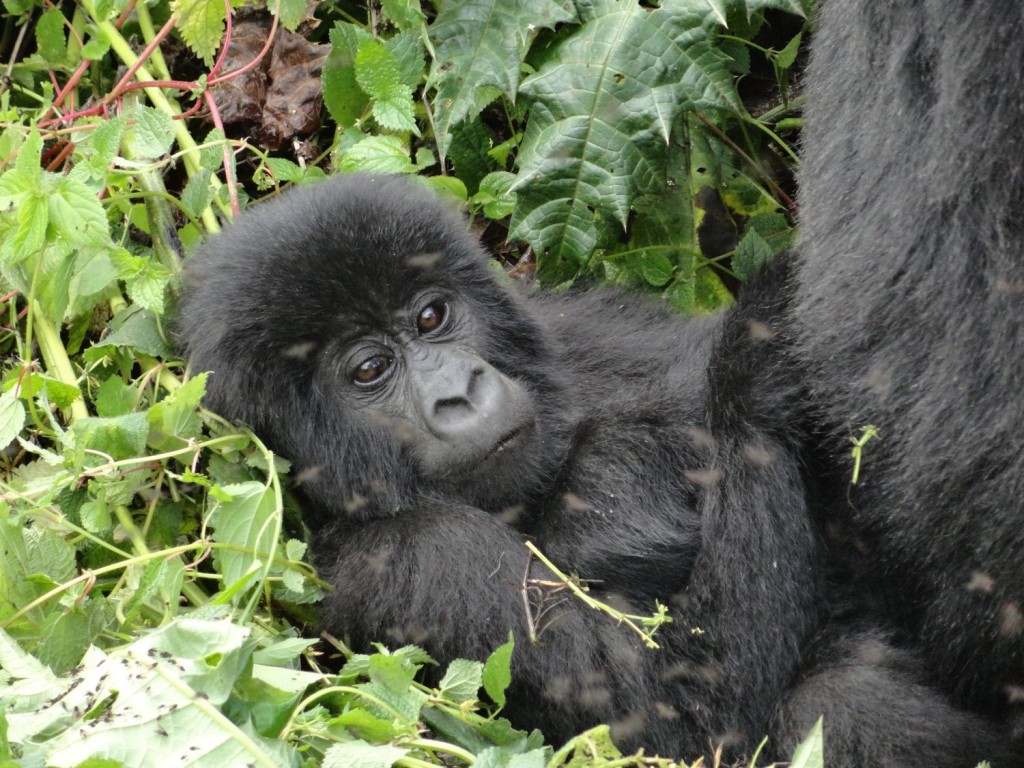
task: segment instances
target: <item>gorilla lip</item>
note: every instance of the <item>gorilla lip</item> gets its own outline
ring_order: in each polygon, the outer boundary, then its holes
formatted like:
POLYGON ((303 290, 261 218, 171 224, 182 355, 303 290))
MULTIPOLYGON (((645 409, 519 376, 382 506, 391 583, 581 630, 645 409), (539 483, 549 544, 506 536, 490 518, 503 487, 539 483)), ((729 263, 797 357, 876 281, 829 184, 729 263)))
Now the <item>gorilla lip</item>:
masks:
POLYGON ((502 452, 518 438, 523 431, 523 427, 517 427, 507 433, 499 439, 494 447, 487 456, 493 456, 502 452))

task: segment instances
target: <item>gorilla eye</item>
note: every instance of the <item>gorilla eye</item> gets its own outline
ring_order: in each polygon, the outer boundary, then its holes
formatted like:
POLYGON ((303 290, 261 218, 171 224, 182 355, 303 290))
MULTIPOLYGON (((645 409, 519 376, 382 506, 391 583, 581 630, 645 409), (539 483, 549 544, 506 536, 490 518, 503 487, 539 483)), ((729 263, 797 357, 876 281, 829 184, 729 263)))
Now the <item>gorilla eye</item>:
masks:
POLYGON ((417 317, 417 326, 420 334, 428 334, 442 327, 447 319, 449 311, 449 305, 440 299, 431 303, 422 309, 417 317))
POLYGON ((391 367, 392 361, 390 358, 384 355, 379 355, 367 359, 358 365, 355 370, 353 376, 354 381, 358 384, 367 385, 375 383, 381 379, 391 367))

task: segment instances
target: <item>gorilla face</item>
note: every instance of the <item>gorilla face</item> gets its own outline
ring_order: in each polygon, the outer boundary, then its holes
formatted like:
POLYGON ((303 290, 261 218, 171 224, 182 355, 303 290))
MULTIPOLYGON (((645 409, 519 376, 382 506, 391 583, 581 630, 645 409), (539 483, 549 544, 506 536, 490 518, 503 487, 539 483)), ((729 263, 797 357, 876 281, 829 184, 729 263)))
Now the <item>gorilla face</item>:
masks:
MULTIPOLYGON (((337 368, 342 399, 352 412, 393 432, 423 484, 480 502, 480 487, 487 485, 489 495, 506 496, 513 490, 486 479, 501 475, 498 464, 507 461, 516 462, 517 455, 532 453, 536 434, 536 410, 528 390, 474 352, 480 346, 475 331, 481 326, 469 304, 456 292, 416 294, 398 311, 389 327, 375 327, 343 341, 328 353, 337 368)), ((359 327, 354 320, 348 327, 359 327)))
POLYGON ((189 263, 178 329, 195 370, 211 370, 205 403, 224 416, 248 423, 275 449, 294 461, 302 493, 330 518, 341 508, 359 516, 376 516, 414 507, 418 494, 440 493, 492 511, 519 504, 546 484, 564 450, 562 392, 545 338, 525 305, 498 283, 482 251, 461 220, 435 197, 401 179, 354 176, 315 187, 295 189, 279 201, 267 203, 203 246, 189 263), (536 425, 544 423, 543 440, 536 425))

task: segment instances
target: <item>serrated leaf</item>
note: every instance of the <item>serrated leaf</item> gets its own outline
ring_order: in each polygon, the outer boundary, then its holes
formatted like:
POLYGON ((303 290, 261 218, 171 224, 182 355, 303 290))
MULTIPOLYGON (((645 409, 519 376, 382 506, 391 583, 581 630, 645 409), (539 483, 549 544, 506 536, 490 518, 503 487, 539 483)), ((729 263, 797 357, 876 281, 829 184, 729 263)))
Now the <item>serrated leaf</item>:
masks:
POLYGON ((132 115, 134 123, 127 133, 126 142, 133 159, 157 159, 169 151, 174 139, 175 128, 173 119, 162 111, 142 105, 138 105, 132 115))
POLYGON ((425 73, 425 52, 422 36, 417 32, 404 32, 382 41, 386 49, 393 54, 398 65, 402 82, 415 91, 422 83, 425 73))
POLYGON ((323 86, 324 102, 335 121, 343 128, 352 126, 361 115, 369 103, 369 98, 356 82, 355 65, 356 55, 360 44, 372 39, 370 35, 360 27, 347 22, 337 22, 330 32, 331 49, 324 63, 321 77, 323 86))
POLYGON ((514 638, 510 632, 509 641, 499 647, 489 656, 484 665, 482 677, 482 683, 485 691, 492 700, 500 706, 504 706, 506 699, 505 693, 511 682, 511 660, 514 649, 514 638))
POLYGON ((162 358, 168 357, 173 353, 161 335, 157 317, 152 312, 133 306, 117 316, 111 324, 111 332, 85 352, 86 359, 90 362, 95 362, 105 356, 104 347, 123 346, 136 353, 162 358))
POLYGON ((186 446, 189 440, 199 438, 201 431, 201 423, 197 410, 201 399, 205 392, 208 373, 202 373, 193 377, 174 392, 151 407, 147 413, 147 417, 150 427, 148 443, 157 450, 172 450, 186 446))
POLYGON ((425 18, 421 6, 420 0, 382 0, 381 7, 386 17, 400 29, 407 29, 417 27, 425 18))
POLYGON ((434 100, 435 136, 440 154, 444 158, 450 145, 452 126, 479 113, 494 97, 493 88, 515 102, 523 63, 537 27, 551 28, 575 18, 570 4, 544 0, 470 0, 459 3, 446 3, 427 32, 436 49, 429 81, 437 90, 434 100))
POLYGON ((87 449, 108 455, 116 460, 136 457, 143 454, 149 429, 145 413, 134 413, 123 416, 110 418, 90 417, 77 420, 68 431, 75 436, 75 448, 78 453, 87 449))
POLYGON ((173 0, 171 7, 177 18, 176 27, 189 48, 208 65, 212 65, 214 55, 224 35, 226 16, 225 4, 220 0, 173 0))
POLYGON ((188 213, 194 218, 198 219, 209 205, 212 198, 212 190, 210 184, 213 173, 209 168, 202 168, 190 177, 181 195, 180 200, 188 213))
POLYGON ((83 60, 97 61, 102 59, 110 51, 110 42, 102 31, 98 29, 93 29, 92 36, 81 49, 81 55, 83 60))
POLYGON ((343 172, 392 173, 413 173, 418 169, 409 159, 408 148, 399 137, 388 135, 370 135, 345 150, 340 159, 339 167, 343 172))
POLYGON ((269 6, 272 11, 275 7, 281 23, 286 29, 294 32, 298 27, 307 17, 307 4, 306 0, 278 0, 279 5, 276 3, 269 6))
POLYGON ((728 67, 729 59, 711 44, 707 22, 711 9, 688 3, 665 3, 654 12, 633 3, 600 0, 580 8, 583 27, 558 45, 544 65, 520 85, 521 93, 533 101, 527 133, 520 148, 517 210, 512 218, 511 235, 529 241, 538 252, 540 272, 545 273, 544 260, 584 265, 602 234, 581 212, 580 205, 625 225, 635 197, 663 186, 666 170, 666 146, 675 117, 687 109, 744 113, 728 67))
POLYGON ((14 256, 18 259, 38 255, 46 240, 46 233, 48 228, 50 204, 48 198, 35 194, 23 196, 15 210, 15 221, 16 225, 14 234, 11 238, 11 245, 14 256))
POLYGON ((483 663, 462 659, 455 659, 450 664, 439 684, 440 693, 450 701, 457 704, 476 700, 482 683, 483 663))
POLYGON ((15 394, 15 389, 0 394, 0 449, 6 448, 18 436, 25 424, 25 407, 15 394))
POLYGON ((272 488, 256 481, 242 483, 219 487, 214 507, 209 517, 209 522, 214 528, 213 540, 228 546, 215 550, 214 559, 223 578, 225 587, 243 585, 242 589, 233 595, 232 600, 237 603, 252 585, 242 580, 248 579, 269 553, 275 541, 277 533, 276 515, 277 511, 276 498, 272 488))
POLYGON ((778 67, 784 70, 791 68, 795 61, 801 45, 803 35, 802 31, 797 33, 781 51, 777 55, 775 62, 778 67))
POLYGON ((412 88, 402 81, 401 71, 396 56, 377 40, 367 40, 360 44, 355 57, 355 77, 359 87, 371 97, 374 118, 381 127, 393 131, 407 131, 419 134, 415 124, 412 88))
POLYGON ((104 208, 98 199, 95 192, 83 183, 70 177, 64 177, 59 180, 48 199, 49 209, 49 220, 58 234, 70 243, 77 245, 103 247, 111 245, 109 226, 104 208))
POLYGON ((409 749, 386 745, 373 745, 360 740, 332 745, 324 754, 321 768, 391 768, 395 762, 409 754, 409 749))
POLYGON ((134 387, 125 383, 117 376, 111 376, 98 387, 93 401, 99 416, 106 417, 114 417, 123 415, 132 412, 139 391, 134 387))
POLYGON ((670 259, 662 252, 648 252, 641 253, 638 260, 638 268, 641 275, 646 282, 652 286, 659 287, 666 285, 673 276, 674 266, 670 259))
POLYGON ((764 265, 773 255, 772 249, 762 236, 755 229, 750 228, 744 235, 734 251, 732 259, 732 269, 740 280, 745 282, 758 273, 764 265))
POLYGON ((94 127, 85 146, 88 153, 88 167, 98 176, 103 176, 118 153, 122 138, 127 128, 127 119, 123 116, 116 116, 94 127))
POLYGON ((64 28, 64 17, 62 12, 54 7, 40 15, 36 23, 35 32, 38 53, 49 65, 58 65, 64 63, 67 58, 66 39, 64 28))

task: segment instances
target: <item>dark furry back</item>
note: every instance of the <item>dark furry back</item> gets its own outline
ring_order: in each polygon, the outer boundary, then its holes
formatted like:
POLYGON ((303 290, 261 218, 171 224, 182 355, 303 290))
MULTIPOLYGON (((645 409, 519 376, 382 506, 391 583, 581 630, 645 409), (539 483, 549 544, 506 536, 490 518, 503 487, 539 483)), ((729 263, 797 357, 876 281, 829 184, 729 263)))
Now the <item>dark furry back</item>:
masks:
POLYGON ((908 635, 923 642, 934 678, 976 705, 1004 713, 1024 688, 1024 270, 1024 6, 1016 2, 941 0, 895 3, 872 0, 833 0, 824 6, 810 71, 802 185, 802 258, 795 314, 801 357, 810 364, 816 397, 835 438, 827 448, 852 472, 848 438, 872 423, 882 435, 865 446, 861 481, 842 505, 854 517, 866 541, 872 571, 908 635))

